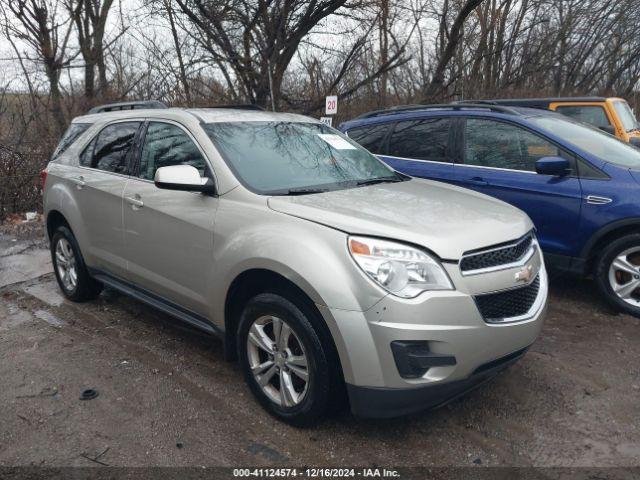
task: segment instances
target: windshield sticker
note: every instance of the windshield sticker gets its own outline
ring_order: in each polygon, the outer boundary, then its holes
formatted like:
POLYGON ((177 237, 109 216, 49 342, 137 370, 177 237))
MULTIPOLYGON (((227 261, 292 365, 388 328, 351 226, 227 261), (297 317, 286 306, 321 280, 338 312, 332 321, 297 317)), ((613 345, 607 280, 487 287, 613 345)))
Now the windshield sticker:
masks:
POLYGON ((347 141, 341 137, 335 134, 318 134, 318 138, 319 137, 328 144, 335 149, 340 150, 355 150, 356 148, 347 141))

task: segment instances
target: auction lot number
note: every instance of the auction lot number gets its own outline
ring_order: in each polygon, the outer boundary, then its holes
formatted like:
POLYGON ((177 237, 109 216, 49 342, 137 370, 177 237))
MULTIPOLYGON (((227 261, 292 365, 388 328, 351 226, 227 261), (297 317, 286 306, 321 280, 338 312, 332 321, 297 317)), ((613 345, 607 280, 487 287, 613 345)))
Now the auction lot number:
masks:
POLYGON ((252 477, 275 478, 281 477, 318 478, 400 478, 399 472, 391 469, 371 468, 306 468, 302 469, 292 468, 242 468, 233 470, 233 477, 252 477))

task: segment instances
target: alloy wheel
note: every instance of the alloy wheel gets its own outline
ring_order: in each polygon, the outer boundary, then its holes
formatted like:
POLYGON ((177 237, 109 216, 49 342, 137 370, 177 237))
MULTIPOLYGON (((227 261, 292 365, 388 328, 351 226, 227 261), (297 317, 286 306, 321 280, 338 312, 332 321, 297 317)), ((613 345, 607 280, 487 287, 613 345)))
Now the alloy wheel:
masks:
POLYGON ((253 322, 249 330, 247 341, 247 352, 250 368, 255 380, 269 399, 278 405, 287 408, 294 407, 302 402, 308 390, 310 378, 306 352, 300 339, 288 324, 280 318, 272 315, 260 317, 253 322))
POLYGON ((69 292, 74 291, 77 285, 78 277, 77 272, 75 255, 69 242, 64 238, 60 238, 57 243, 55 251, 56 268, 61 282, 63 285, 65 290, 69 292))
POLYGON ((640 302, 640 247, 634 247, 625 250, 616 256, 611 263, 608 276, 610 285, 614 293, 623 301, 636 307, 640 302))

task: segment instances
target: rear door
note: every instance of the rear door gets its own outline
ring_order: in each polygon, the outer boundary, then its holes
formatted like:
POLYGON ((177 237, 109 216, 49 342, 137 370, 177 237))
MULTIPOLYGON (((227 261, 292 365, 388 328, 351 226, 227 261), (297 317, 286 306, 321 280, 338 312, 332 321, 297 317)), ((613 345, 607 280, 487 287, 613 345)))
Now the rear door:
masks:
POLYGON ((555 144, 534 132, 509 122, 479 117, 469 117, 462 122, 463 138, 460 154, 460 163, 454 164, 455 183, 501 199, 525 211, 535 224, 542 248, 549 253, 572 256, 577 248, 577 233, 579 229, 581 202, 581 186, 577 176, 574 157, 555 144), (537 174, 535 170, 535 161, 546 156, 562 156, 568 159, 573 166, 572 174, 560 177, 537 174))
POLYGON ((122 214, 123 209, 122 200, 129 173, 129 164, 133 151, 132 147, 142 122, 128 120, 109 124, 103 128, 84 149, 80 155, 79 167, 71 180, 75 185, 75 194, 82 217, 82 223, 85 230, 85 244, 81 246, 87 263, 96 268, 118 275, 124 275, 126 271, 122 214))
POLYGON ((452 136, 451 117, 429 117, 399 121, 394 124, 386 142, 386 146, 379 157, 393 168, 401 172, 412 176, 436 180, 449 181, 453 173, 453 166, 451 155, 453 141, 452 136))
POLYGON ((158 189, 153 182, 155 171, 160 167, 174 165, 191 165, 197 168, 203 176, 212 176, 212 171, 199 145, 184 127, 174 122, 153 120, 148 123, 142 140, 135 172, 124 193, 124 219, 128 266, 128 278, 138 286, 203 316, 208 314, 208 301, 207 294, 213 258, 213 227, 219 198, 199 193, 158 189))

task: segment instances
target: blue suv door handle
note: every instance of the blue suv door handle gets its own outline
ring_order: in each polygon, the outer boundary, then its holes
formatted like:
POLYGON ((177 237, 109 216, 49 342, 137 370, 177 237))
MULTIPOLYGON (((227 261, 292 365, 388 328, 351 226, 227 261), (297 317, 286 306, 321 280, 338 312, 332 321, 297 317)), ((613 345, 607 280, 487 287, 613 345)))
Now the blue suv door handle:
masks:
POLYGON ((612 202, 611 198, 593 195, 589 195, 585 198, 588 204, 598 205, 602 205, 607 204, 612 202))
POLYGON ((478 186, 485 186, 489 185, 489 183, 481 177, 473 177, 469 179, 468 178, 467 183, 470 184, 478 186))

